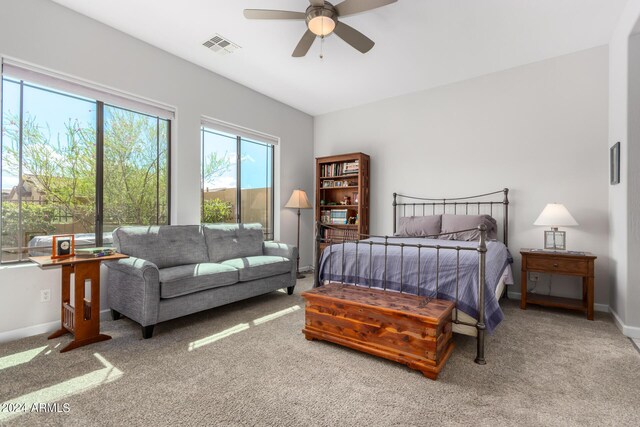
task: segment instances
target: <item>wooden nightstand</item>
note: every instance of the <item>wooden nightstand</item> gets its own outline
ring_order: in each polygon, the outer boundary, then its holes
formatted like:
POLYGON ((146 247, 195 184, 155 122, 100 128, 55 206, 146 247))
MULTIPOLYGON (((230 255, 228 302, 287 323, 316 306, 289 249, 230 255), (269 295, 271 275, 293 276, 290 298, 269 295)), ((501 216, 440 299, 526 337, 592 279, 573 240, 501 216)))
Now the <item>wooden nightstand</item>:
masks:
POLYGON ((552 252, 528 249, 522 249, 520 253, 522 257, 522 267, 521 300, 520 309, 526 309, 527 304, 533 304, 550 307, 562 308, 580 311, 586 313, 589 320, 593 320, 594 310, 594 262, 597 257, 590 253, 584 252, 579 254, 573 253, 552 252), (527 280, 528 272, 538 272, 552 274, 578 276, 582 277, 583 291, 583 300, 528 293, 527 289, 527 280))

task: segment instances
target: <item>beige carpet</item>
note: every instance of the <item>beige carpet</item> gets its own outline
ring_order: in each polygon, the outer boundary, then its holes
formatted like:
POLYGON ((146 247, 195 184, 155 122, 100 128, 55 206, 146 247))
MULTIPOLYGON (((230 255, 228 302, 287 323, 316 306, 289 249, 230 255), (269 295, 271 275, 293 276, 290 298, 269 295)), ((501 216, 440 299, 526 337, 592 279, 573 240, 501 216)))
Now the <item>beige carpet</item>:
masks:
POLYGON ((536 309, 521 311, 513 301, 504 303, 506 319, 488 341, 486 367, 473 363, 475 341, 468 337, 456 336, 457 347, 437 383, 403 366, 327 343, 306 341, 300 331, 304 321, 303 302, 299 294, 312 283, 309 278, 300 281, 293 297, 279 292, 158 325, 153 339, 142 341, 139 326, 128 320, 103 322, 103 331, 114 339, 62 354, 57 351, 70 337, 47 341, 45 336, 36 336, 0 346, 0 402, 25 403, 26 413, 8 413, 6 404, 0 410, 0 424, 21 425, 218 425, 329 426, 528 425, 640 425, 640 355, 629 340, 622 336, 608 316, 598 313, 593 323, 573 313, 536 309), (30 412, 34 403, 58 402, 57 413, 30 412))

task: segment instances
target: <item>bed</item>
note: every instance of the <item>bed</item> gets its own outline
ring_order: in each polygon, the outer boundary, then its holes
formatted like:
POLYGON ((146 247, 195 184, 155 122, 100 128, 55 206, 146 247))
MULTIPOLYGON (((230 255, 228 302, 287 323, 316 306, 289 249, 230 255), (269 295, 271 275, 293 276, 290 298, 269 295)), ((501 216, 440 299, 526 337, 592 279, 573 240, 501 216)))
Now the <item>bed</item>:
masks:
POLYGON ((350 241, 323 238, 323 231, 331 226, 318 224, 316 240, 317 248, 315 287, 328 282, 335 282, 423 296, 428 300, 434 298, 453 301, 456 307, 452 319, 454 332, 477 337, 477 349, 476 362, 480 364, 486 363, 484 356, 485 332, 492 333, 504 317, 498 302, 507 284, 513 284, 511 268, 512 259, 508 250, 508 188, 498 191, 475 196, 450 199, 435 199, 414 197, 393 193, 393 236, 361 236, 362 240, 350 241), (455 229, 447 228, 423 237, 409 237, 405 234, 397 235, 398 224, 408 219, 412 220, 420 216, 424 219, 442 217, 470 220, 479 216, 491 218, 491 222, 480 224, 477 228, 455 229), (324 250, 320 252, 321 244, 329 244, 324 250), (498 219, 503 226, 498 227, 498 219))

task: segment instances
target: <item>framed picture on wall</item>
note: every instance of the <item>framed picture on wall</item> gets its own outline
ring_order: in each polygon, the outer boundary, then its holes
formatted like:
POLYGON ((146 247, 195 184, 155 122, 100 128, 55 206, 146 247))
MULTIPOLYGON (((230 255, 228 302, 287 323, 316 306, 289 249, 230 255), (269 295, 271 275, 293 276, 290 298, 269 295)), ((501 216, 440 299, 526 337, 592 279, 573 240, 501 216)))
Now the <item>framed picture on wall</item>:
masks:
POLYGON ((616 142, 610 149, 610 185, 620 184, 620 142, 616 142))

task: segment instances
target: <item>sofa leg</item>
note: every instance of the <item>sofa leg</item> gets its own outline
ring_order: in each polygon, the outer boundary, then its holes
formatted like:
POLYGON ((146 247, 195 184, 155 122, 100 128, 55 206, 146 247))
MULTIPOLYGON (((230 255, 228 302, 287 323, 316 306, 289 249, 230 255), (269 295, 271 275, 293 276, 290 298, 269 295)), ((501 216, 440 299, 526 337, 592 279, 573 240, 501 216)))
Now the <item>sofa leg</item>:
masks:
POLYGON ((142 326, 142 331, 143 339, 149 339, 152 337, 154 328, 155 325, 151 325, 147 326, 142 326))
POLYGON ((288 295, 292 295, 294 292, 295 286, 290 286, 292 287, 287 287, 287 291, 288 295))
POLYGON ((111 309, 111 314, 112 320, 119 320, 121 317, 121 313, 113 309, 111 309))

